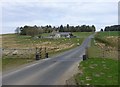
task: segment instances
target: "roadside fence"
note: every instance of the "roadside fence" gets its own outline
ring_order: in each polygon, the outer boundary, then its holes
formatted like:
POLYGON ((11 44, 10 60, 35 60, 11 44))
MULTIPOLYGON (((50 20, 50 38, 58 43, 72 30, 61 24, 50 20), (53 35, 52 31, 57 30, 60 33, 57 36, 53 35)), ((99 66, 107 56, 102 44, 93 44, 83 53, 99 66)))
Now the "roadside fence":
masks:
POLYGON ((28 58, 29 59, 33 59, 33 58, 37 60, 41 59, 42 58, 48 58, 48 55, 47 48, 41 48, 29 49, 31 48, 27 49, 12 49, 2 48, 2 58, 23 58, 24 59, 28 58))

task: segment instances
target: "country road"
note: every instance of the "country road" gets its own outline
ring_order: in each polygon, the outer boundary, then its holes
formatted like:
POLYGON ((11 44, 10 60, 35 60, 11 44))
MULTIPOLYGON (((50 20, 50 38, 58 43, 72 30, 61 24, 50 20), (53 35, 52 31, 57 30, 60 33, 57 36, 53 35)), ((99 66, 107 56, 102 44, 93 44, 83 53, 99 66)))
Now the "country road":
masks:
POLYGON ((84 40, 84 41, 81 46, 78 46, 78 47, 65 52, 59 55, 52 58, 46 58, 48 59, 38 61, 33 64, 24 67, 15 71, 5 74, 3 73, 2 81, 2 85, 64 85, 66 80, 70 77, 77 71, 78 63, 82 60, 82 56, 85 52, 85 48, 88 46, 90 41, 93 36, 92 34, 91 36, 90 36, 84 40))

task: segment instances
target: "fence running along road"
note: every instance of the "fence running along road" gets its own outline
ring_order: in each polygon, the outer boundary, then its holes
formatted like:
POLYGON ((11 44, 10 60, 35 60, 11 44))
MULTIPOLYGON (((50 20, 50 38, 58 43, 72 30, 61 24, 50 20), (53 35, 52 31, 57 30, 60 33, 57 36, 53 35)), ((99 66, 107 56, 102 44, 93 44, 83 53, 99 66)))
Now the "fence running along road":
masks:
POLYGON ((48 55, 47 50, 46 48, 42 48, 28 49, 4 49, 3 47, 2 52, 2 58, 22 58, 26 59, 24 58, 29 59, 34 59, 32 58, 37 59, 36 56, 37 54, 39 58, 38 60, 42 58, 44 58, 48 57, 47 53, 48 55))

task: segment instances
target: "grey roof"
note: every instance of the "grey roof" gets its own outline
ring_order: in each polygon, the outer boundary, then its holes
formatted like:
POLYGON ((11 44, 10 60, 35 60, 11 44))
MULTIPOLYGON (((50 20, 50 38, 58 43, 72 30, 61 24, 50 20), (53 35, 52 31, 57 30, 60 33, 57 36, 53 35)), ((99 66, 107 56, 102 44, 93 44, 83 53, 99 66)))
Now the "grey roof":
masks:
POLYGON ((55 34, 66 35, 71 34, 71 32, 59 32, 55 34))

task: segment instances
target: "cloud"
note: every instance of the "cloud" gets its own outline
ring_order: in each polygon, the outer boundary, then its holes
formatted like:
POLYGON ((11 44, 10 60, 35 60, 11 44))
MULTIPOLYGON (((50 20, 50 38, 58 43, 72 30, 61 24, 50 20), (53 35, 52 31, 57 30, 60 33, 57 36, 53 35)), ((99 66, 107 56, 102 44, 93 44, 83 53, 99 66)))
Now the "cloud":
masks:
POLYGON ((106 26, 107 25, 117 24, 118 8, 117 4, 118 6, 117 0, 109 0, 109 3, 108 0, 101 2, 104 0, 87 0, 83 2, 84 1, 78 0, 74 0, 74 3, 73 0, 65 0, 67 1, 61 0, 33 0, 29 0, 29 3, 28 0, 11 0, 6 0, 2 1, 2 16, 3 22, 2 20, 4 33, 10 32, 14 32, 14 31, 17 26, 32 25, 44 25, 48 24, 55 25, 61 25, 61 24, 65 25, 69 23, 69 24, 74 25, 78 25, 87 24, 92 25, 92 24, 96 25, 96 26, 98 30, 101 28, 106 26))

